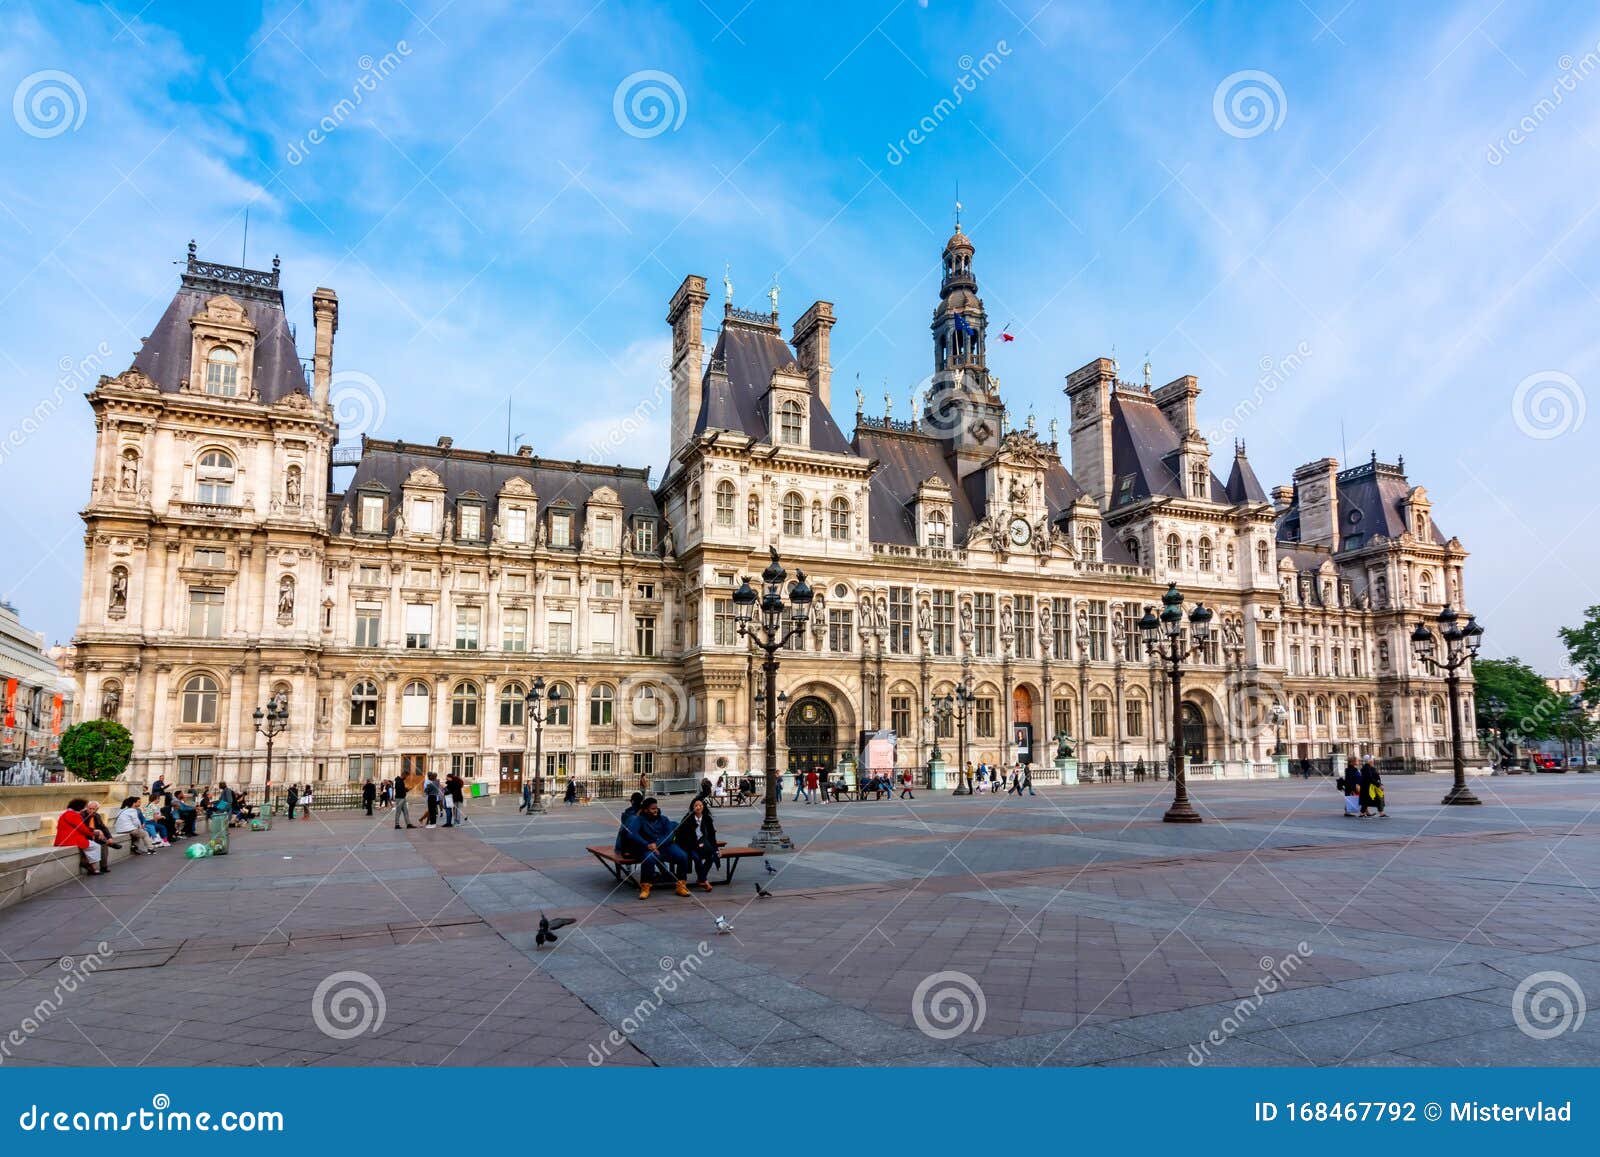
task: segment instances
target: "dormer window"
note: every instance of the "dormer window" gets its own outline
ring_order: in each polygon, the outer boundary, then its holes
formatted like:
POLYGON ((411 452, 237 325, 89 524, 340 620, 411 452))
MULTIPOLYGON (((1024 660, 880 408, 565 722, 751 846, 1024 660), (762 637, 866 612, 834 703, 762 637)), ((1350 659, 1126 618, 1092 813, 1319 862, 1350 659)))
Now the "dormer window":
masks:
POLYGON ((644 554, 652 553, 655 549, 655 520, 647 518, 638 518, 634 522, 635 549, 637 553, 644 554))
POLYGON ((507 507, 504 513, 504 529, 506 541, 510 543, 523 544, 527 542, 527 510, 522 507, 507 507))
POLYGON ((935 510, 929 515, 926 526, 927 546, 934 548, 945 548, 948 543, 948 523, 944 512, 935 510))
POLYGON ((373 534, 383 533, 385 517, 384 499, 378 495, 361 495, 359 502, 359 528, 362 533, 373 534))
POLYGON ((1206 499, 1209 494, 1209 470, 1205 463, 1201 462, 1190 466, 1190 489, 1191 497, 1198 499, 1206 499))
POLYGON ((594 539, 593 546, 597 549, 607 550, 614 549, 616 545, 615 520, 611 515, 599 515, 594 518, 594 539))
POLYGON ((1084 526, 1079 532, 1080 551, 1082 558, 1086 561, 1098 561, 1098 530, 1092 526, 1084 526))
POLYGON ((205 370, 204 387, 207 394, 231 397, 238 393, 238 375, 239 359, 237 354, 229 348, 219 346, 208 353, 205 370))
POLYGON ((435 530, 435 513, 436 507, 434 501, 427 499, 418 499, 413 501, 410 528, 413 533, 420 534, 432 534, 435 530))
POLYGON ((473 503, 460 503, 458 507, 458 539, 465 541, 481 541, 483 534, 483 506, 473 503))
POLYGON ((791 400, 782 403, 779 413, 780 443, 787 445, 802 445, 802 427, 803 411, 799 402, 791 400))
POLYGON ((549 542, 552 547, 565 548, 572 546, 572 513, 557 511, 551 514, 550 519, 549 542))
POLYGON ((235 477, 235 465, 230 455, 220 450, 206 451, 200 458, 196 473, 196 495, 199 502, 230 506, 232 502, 232 488, 235 477))

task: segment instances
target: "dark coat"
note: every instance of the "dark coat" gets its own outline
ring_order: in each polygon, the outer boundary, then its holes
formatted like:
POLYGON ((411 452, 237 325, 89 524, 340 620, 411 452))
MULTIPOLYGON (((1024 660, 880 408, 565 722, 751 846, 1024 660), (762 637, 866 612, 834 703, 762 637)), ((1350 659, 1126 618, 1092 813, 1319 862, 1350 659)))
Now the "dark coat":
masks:
POLYGON ((711 809, 707 807, 702 816, 700 842, 696 842, 692 810, 679 824, 675 838, 679 846, 694 860, 707 858, 716 859, 717 835, 711 809))
POLYGON ((395 800, 405 799, 409 793, 403 776, 395 776, 393 783, 393 791, 395 800))
POLYGON ((1375 766, 1370 763, 1361 768, 1359 775, 1361 804, 1365 807, 1376 806, 1376 789, 1381 787, 1381 777, 1375 766))
POLYGON ((369 804, 375 802, 377 795, 377 788, 374 783, 368 782, 363 786, 362 793, 363 802, 369 804))

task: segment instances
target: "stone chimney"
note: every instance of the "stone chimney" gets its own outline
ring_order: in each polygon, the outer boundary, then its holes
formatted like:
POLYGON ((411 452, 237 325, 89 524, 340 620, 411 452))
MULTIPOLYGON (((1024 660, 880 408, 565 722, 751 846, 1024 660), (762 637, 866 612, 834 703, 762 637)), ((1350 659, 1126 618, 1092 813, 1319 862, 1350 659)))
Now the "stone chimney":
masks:
POLYGON ((811 392, 818 398, 825 409, 831 409, 831 387, 830 336, 835 320, 832 303, 818 300, 793 324, 792 339, 799 365, 808 378, 811 392))
POLYGON ((1300 541, 1307 545, 1326 546, 1337 550, 1340 529, 1337 490, 1338 461, 1331 458, 1324 458, 1297 468, 1293 474, 1299 498, 1300 541))
POLYGON ((328 403, 332 369, 333 344, 338 322, 338 301, 336 293, 332 289, 318 287, 312 295, 314 321, 313 402, 322 407, 328 403))
POLYGON ((1115 363, 1108 358, 1098 358, 1068 375, 1064 391, 1070 400, 1071 414, 1071 473, 1086 490, 1102 511, 1108 509, 1112 488, 1112 435, 1109 405, 1111 392, 1116 380, 1115 363))
POLYGON ((1294 499, 1294 487, 1290 485, 1281 485, 1271 488, 1270 495, 1275 514, 1281 516, 1292 507, 1294 499))
POLYGON ((702 322, 704 306, 708 298, 704 276, 688 275, 671 299, 666 320, 672 328, 673 341, 670 376, 671 388, 671 457, 677 459, 696 421, 701 404, 701 386, 703 351, 702 322))
POLYGON ((1151 396, 1163 414, 1181 437, 1196 429, 1196 408, 1195 401, 1200 392, 1195 375, 1185 375, 1153 391, 1151 396))

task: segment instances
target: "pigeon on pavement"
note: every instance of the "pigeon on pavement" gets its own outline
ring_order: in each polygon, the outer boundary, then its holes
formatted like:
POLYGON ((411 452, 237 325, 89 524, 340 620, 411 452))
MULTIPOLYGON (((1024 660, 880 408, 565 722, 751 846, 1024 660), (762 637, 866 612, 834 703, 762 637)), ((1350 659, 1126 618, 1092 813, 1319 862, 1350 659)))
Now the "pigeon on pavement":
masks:
POLYGON ((553 930, 576 923, 573 918, 559 917, 552 920, 541 913, 536 940, 536 946, 542 947, 547 943, 555 943, 558 939, 553 930))

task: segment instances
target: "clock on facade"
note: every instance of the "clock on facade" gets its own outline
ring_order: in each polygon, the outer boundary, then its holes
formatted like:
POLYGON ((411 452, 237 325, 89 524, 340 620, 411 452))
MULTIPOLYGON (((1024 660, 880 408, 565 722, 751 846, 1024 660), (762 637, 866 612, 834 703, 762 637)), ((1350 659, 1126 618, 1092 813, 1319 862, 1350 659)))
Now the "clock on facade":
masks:
POLYGON ((1027 520, 1021 517, 1014 517, 1009 525, 1009 535, 1012 542, 1019 547, 1027 544, 1031 537, 1032 529, 1027 520))

